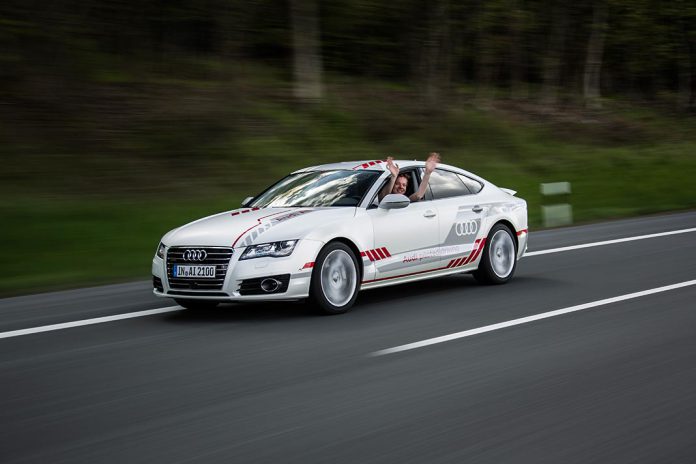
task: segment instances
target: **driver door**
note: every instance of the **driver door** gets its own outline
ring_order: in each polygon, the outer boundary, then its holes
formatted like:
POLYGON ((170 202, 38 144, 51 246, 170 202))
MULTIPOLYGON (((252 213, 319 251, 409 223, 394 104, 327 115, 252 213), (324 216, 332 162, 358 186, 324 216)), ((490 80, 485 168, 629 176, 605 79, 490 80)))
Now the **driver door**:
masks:
POLYGON ((437 209, 432 201, 421 201, 412 203, 405 208, 388 210, 379 208, 371 209, 367 212, 372 221, 374 233, 374 250, 367 251, 367 255, 376 267, 376 275, 375 280, 386 280, 420 273, 435 269, 439 266, 440 259, 438 255, 439 235, 439 219, 437 209))

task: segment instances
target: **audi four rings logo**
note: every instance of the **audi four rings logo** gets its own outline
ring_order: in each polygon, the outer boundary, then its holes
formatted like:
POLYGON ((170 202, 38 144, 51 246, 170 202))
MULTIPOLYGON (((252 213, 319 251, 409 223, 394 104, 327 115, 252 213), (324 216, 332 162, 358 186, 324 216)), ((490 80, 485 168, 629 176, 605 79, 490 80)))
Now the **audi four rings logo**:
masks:
POLYGON ((474 220, 468 220, 470 221, 459 222, 455 223, 455 232, 457 236, 462 236, 473 235, 477 233, 478 229, 478 222, 474 220))
POLYGON ((186 249, 183 255, 184 260, 189 261, 203 261, 207 257, 207 253, 205 250, 193 249, 186 249))

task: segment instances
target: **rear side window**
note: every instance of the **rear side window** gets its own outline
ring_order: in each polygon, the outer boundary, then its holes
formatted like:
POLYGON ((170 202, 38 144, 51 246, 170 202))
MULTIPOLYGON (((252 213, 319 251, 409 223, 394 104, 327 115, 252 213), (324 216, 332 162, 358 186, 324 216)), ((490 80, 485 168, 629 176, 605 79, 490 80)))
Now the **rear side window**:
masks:
POLYGON ((430 184, 434 200, 465 195, 469 195, 471 192, 457 174, 447 171, 436 169, 431 175, 429 183, 430 184))
POLYGON ((473 194, 479 193, 483 187, 483 185, 479 182, 475 180, 460 174, 458 174, 458 176, 462 182, 466 185, 470 192, 473 194))

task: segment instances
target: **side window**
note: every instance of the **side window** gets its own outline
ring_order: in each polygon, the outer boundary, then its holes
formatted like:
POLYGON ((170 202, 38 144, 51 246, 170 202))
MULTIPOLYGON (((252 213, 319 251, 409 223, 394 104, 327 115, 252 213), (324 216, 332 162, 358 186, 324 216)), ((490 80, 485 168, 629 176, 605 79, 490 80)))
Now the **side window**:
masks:
MULTIPOLYGON (((433 200, 433 197, 432 190, 429 183, 426 190, 425 194, 421 201, 429 201, 433 200)), ((423 168, 418 168, 418 172, 419 186, 422 179, 424 175, 425 171, 425 169, 423 168)))
MULTIPOLYGON (((400 175, 406 175, 408 178, 408 185, 406 191, 404 195, 408 197, 418 190, 417 189, 420 184, 420 180, 417 175, 416 170, 412 169, 408 169, 400 171, 400 175)), ((383 188, 390 182, 391 178, 387 177, 382 183, 380 187, 377 192, 368 206, 368 208, 376 208, 379 204, 379 195, 383 188)))
POLYGON ((471 193, 464 183, 462 181, 457 174, 447 171, 436 169, 431 175, 429 183, 435 200, 440 199, 458 196, 467 195, 471 193))
POLYGON ((458 176, 463 183, 465 184, 472 194, 475 194, 480 192, 483 187, 483 185, 479 182, 463 175, 458 174, 458 176))

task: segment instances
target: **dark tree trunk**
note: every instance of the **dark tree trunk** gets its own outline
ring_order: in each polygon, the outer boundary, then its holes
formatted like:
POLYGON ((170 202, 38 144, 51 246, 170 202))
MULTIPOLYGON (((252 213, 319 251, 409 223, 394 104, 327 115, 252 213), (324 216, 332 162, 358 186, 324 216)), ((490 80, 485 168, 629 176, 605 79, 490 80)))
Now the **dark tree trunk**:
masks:
POLYGON ((318 8, 315 0, 290 0, 294 55, 294 96, 298 99, 304 101, 319 101, 323 96, 322 71, 322 60, 319 37, 319 31, 318 8))
POLYGON ((543 73, 542 102, 545 106, 553 107, 557 104, 560 81, 562 60, 565 48, 566 33, 568 26, 568 14, 566 4, 561 0, 556 0, 553 5, 552 22, 551 28, 552 32, 547 47, 548 52, 546 56, 543 60, 543 73))
POLYGON ((592 27, 587 49, 587 55, 585 65, 584 76, 583 95, 586 107, 594 109, 601 108, 600 80, 608 13, 606 4, 603 0, 595 1, 592 27))
POLYGON ((451 71, 449 22, 450 24, 449 5, 449 0, 438 0, 432 4, 432 9, 428 17, 427 26, 425 33, 426 40, 422 49, 423 53, 421 61, 422 71, 423 92, 427 101, 431 104, 435 104, 440 101, 443 92, 449 88, 451 71))
POLYGON ((510 66, 510 95, 512 99, 526 99, 528 96, 528 89, 525 81, 526 63, 526 58, 524 42, 524 31, 525 27, 524 18, 525 13, 523 3, 524 0, 514 0, 513 17, 511 21, 511 33, 512 41, 510 45, 510 53, 511 57, 510 66))

